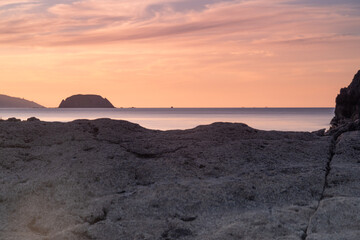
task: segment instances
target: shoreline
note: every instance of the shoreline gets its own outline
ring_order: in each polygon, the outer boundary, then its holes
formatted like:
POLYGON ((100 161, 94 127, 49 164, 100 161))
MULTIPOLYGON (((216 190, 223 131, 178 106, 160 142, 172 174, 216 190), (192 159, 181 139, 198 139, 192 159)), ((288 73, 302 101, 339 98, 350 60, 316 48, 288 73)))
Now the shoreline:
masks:
POLYGON ((253 126, 249 126, 247 123, 241 122, 237 122, 219 121, 202 124, 187 128, 181 129, 173 128, 175 129, 159 129, 149 128, 142 125, 141 124, 124 119, 115 119, 109 118, 103 117, 105 118, 88 119, 84 118, 84 119, 81 118, 72 120, 64 121, 46 121, 39 119, 35 117, 25 118, 22 119, 14 117, 9 117, 11 118, 5 119, 0 118, 0 122, 31 122, 54 123, 63 123, 63 124, 76 122, 81 121, 99 121, 104 120, 129 122, 127 123, 138 125, 138 126, 147 130, 154 131, 164 131, 162 132, 171 131, 186 131, 195 129, 199 127, 205 126, 209 126, 215 124, 240 124, 248 126, 248 127, 259 131, 282 132, 306 132, 318 134, 320 132, 325 132, 329 131, 331 127, 329 123, 327 127, 311 130, 288 130, 268 129, 264 129, 254 128, 253 126))
POLYGON ((360 223, 356 220, 359 213, 360 193, 357 160, 352 156, 360 156, 355 140, 360 137, 357 131, 343 133, 341 137, 323 136, 308 132, 261 131, 238 123, 216 123, 185 130, 160 131, 146 129, 136 124, 124 121, 104 119, 94 120, 79 120, 67 123, 32 121, 0 121, 0 152, 1 156, 0 195, 0 238, 36 240, 41 239, 147 239, 300 239, 337 239, 350 236, 357 237, 358 232, 351 227, 360 223), (322 221, 329 218, 333 221, 322 221))
POLYGON ((24 110, 13 109, 0 111, 0 116, 3 119, 14 117, 24 120, 31 117, 36 117, 44 121, 51 121, 69 122, 78 119, 89 119, 93 120, 101 118, 110 118, 116 120, 124 120, 137 123, 149 129, 169 130, 178 129, 190 129, 200 125, 210 124, 214 122, 230 122, 245 123, 257 129, 284 131, 316 131, 323 128, 328 128, 334 111, 331 107, 323 109, 243 109, 184 109, 87 109, 49 109, 39 110, 28 109, 24 110))

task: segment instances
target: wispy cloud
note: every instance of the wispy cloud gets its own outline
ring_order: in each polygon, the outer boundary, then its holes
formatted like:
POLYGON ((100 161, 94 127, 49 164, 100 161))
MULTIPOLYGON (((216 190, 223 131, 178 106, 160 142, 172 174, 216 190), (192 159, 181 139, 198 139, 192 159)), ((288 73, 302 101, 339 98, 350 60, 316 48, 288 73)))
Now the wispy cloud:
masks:
POLYGON ((40 1, 38 0, 3 0, 0 2, 0 6, 15 5, 21 4, 32 3, 40 1))
POLYGON ((14 11, 18 13, 8 17, 0 17, 0 27, 1 33, 0 40, 2 44, 61 45, 98 44, 157 38, 166 38, 180 35, 207 38, 218 37, 238 34, 239 38, 249 42, 260 42, 271 33, 271 38, 280 38, 286 34, 289 42, 293 39, 297 40, 299 35, 304 35, 304 39, 317 38, 318 41, 327 40, 326 36, 353 34, 357 34, 360 20, 358 16, 345 16, 340 12, 346 10, 351 11, 350 7, 343 7, 311 6, 305 5, 300 8, 294 6, 283 0, 271 1, 254 0, 250 1, 233 1, 204 3, 204 8, 199 10, 198 8, 177 11, 173 4, 180 4, 180 0, 167 1, 159 0, 141 0, 125 1, 109 0, 105 1, 93 0, 72 1, 48 5, 44 8, 38 7, 45 2, 38 1, 8 0, 1 5, 16 4, 10 8, 3 10, 2 15, 14 11), (328 26, 329 22, 334 23, 333 27, 328 26), (316 32, 319 28, 323 32, 316 32))
MULTIPOLYGON (((58 83, 56 90, 63 88, 62 94, 68 93, 66 85, 74 81, 79 91, 83 91, 84 85, 91 86, 90 90, 99 90, 98 81, 107 82, 114 88, 102 91, 112 92, 116 87, 127 90, 122 93, 129 98, 129 104, 135 104, 136 99, 131 95, 134 89, 138 90, 137 86, 160 86, 165 89, 159 96, 158 102, 151 104, 160 106, 165 100, 159 97, 163 95, 171 99, 176 95, 179 103, 183 100, 183 96, 192 92, 196 96, 201 92, 205 102, 198 104, 206 107, 206 96, 211 98, 211 94, 220 94, 216 91, 223 88, 222 99, 241 102, 248 106, 262 98, 275 99, 274 94, 284 94, 278 89, 289 88, 289 98, 298 94, 298 103, 306 98, 298 92, 310 85, 314 92, 314 97, 308 100, 310 106, 324 85, 330 84, 334 92, 338 90, 334 72, 339 75, 358 66, 360 51, 360 25, 359 4, 358 0, 330 1, 320 0, 314 1, 300 0, 196 0, 147 0, 60 0, 56 1, 40 0, 1 0, 0 5, 0 48, 2 52, 0 62, 4 69, 0 74, 0 78, 39 82, 39 87, 48 84, 53 88, 58 83), (48 79, 52 75, 51 85, 48 79)), ((329 103, 335 93, 330 91, 325 100, 329 103)), ((148 88, 144 89, 141 96, 150 98, 148 88)), ((10 80, 1 86, 11 87, 10 80)), ((281 106, 278 100, 274 100, 273 105, 281 106)), ((18 84, 13 84, 13 89, 18 89, 18 84)), ((23 95, 31 99, 37 99, 28 95, 23 95)))

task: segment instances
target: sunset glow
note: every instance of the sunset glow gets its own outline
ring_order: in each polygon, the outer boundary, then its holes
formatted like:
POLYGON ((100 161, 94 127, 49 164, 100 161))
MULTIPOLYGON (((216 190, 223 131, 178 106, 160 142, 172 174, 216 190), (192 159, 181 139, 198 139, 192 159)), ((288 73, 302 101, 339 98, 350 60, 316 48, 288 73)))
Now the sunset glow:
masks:
POLYGON ((354 0, 337 1, 333 0, 242 0, 236 1, 224 0, 97 0, 0 0, 0 93, 28 99, 48 107, 57 107, 63 98, 80 93, 98 94, 107 98, 117 107, 329 107, 334 106, 335 97, 341 87, 347 86, 360 66, 360 1, 354 0))

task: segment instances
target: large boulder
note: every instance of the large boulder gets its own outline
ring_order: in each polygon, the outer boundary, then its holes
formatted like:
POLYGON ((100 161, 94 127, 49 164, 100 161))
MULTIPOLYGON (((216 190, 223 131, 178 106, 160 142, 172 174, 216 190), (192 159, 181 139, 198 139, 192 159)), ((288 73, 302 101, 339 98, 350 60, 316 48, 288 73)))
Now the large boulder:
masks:
POLYGON ((82 95, 78 94, 80 95, 74 95, 70 97, 65 100, 62 100, 61 105, 60 103, 59 108, 114 108, 114 107, 109 101, 109 100, 98 95, 82 95))
POLYGON ((359 119, 360 113, 360 69, 356 75, 355 75, 353 80, 349 86, 340 90, 340 94, 336 97, 336 101, 335 116, 331 122, 332 127, 335 128, 353 121, 359 119))
MULTIPOLYGON (((315 211, 324 190, 326 169, 332 137, 320 137, 312 133, 264 131, 253 129, 244 124, 226 123, 217 123, 188 130, 159 131, 146 129, 136 124, 118 120, 100 119, 95 121, 79 120, 69 123, 33 121, 0 122, 0 239, 11 240, 120 240, 261 240, 265 239, 290 240, 305 239, 309 221, 314 214, 318 220, 309 225, 309 239, 327 239, 315 237, 317 228, 322 237, 329 237, 327 230, 333 228, 341 234, 356 234, 355 228, 359 223, 356 206, 360 201, 349 199, 324 202, 320 212, 315 211), (342 212, 335 214, 337 201, 342 212), (346 214, 350 216, 340 223, 341 217, 346 214), (331 221, 334 215, 337 222, 331 221)), ((341 197, 341 185, 331 191, 341 197)), ((360 186, 356 183, 346 186, 348 192, 351 186, 360 186)), ((341 235, 332 239, 348 239, 341 235)))

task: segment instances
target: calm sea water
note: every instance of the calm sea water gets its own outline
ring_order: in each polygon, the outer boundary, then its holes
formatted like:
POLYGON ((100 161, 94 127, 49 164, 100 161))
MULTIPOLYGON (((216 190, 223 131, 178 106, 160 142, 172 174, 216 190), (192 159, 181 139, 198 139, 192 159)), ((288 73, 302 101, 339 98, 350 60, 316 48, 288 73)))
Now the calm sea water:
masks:
POLYGON ((329 127, 329 123, 334 114, 334 108, 172 108, 129 108, 107 109, 67 109, 47 108, 45 109, 0 109, 0 118, 5 119, 12 117, 19 118, 25 120, 30 117, 36 117, 43 121, 56 121, 65 122, 72 121, 76 119, 89 119, 106 118, 126 120, 150 129, 168 130, 173 129, 187 129, 195 127, 199 125, 209 124, 215 122, 230 122, 245 123, 254 128, 266 130, 299 131, 312 131, 329 127))

